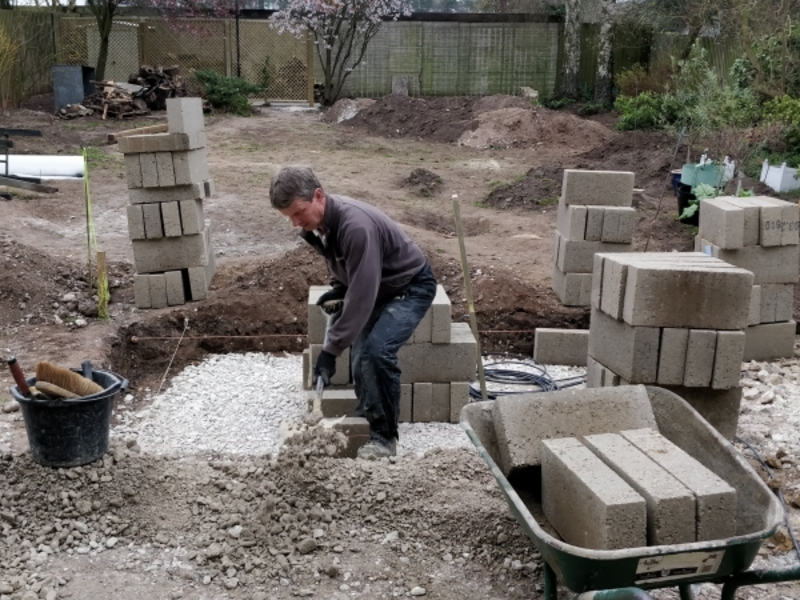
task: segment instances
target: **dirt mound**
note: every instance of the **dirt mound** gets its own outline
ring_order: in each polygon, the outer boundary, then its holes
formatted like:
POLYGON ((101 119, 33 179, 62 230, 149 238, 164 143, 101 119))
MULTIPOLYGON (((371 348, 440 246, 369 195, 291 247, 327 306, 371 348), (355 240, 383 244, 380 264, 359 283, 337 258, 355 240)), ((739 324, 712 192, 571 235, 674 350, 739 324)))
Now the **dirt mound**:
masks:
MULTIPOLYGON (((443 218, 441 215, 431 211, 423 210, 409 210, 404 214, 403 222, 418 228, 436 232, 448 237, 452 237, 456 235, 455 224, 453 218, 443 218)), ((465 236, 470 237, 480 235, 488 232, 491 226, 489 221, 484 218, 462 218, 462 228, 465 236)))
POLYGON ((585 120, 570 114, 561 113, 537 106, 520 97, 498 95, 486 97, 460 97, 418 98, 399 96, 387 96, 378 100, 352 118, 341 122, 343 126, 358 128, 370 134, 388 137, 410 137, 430 141, 459 144, 477 148, 499 147, 503 148, 536 146, 542 144, 568 146, 578 151, 590 149, 617 135, 601 124, 585 120))
POLYGON ((401 186, 409 189, 418 196, 429 197, 438 193, 441 189, 443 182, 442 178, 438 175, 424 168, 417 168, 412 171, 410 175, 401 182, 401 186))
POLYGON ((559 166, 545 166, 531 169, 520 179, 508 185, 497 188, 486 197, 485 203, 495 208, 500 209, 522 208, 533 209, 545 206, 552 206, 558 203, 563 179, 563 168, 559 166))
POLYGON ((347 98, 339 100, 326 110, 322 117, 322 121, 328 123, 339 123, 346 120, 352 119, 361 110, 374 104, 375 100, 368 98, 362 98, 354 99, 347 98))

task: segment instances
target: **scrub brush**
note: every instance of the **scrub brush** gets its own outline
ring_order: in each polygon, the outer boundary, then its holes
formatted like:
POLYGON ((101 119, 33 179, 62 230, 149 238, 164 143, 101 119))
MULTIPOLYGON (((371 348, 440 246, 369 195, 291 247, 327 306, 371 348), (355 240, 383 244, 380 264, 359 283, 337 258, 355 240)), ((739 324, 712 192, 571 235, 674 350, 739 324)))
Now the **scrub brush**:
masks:
POLYGON ((43 381, 51 383, 81 397, 88 396, 103 391, 102 387, 96 383, 68 369, 56 366, 48 362, 40 362, 35 365, 36 377, 37 381, 43 381))

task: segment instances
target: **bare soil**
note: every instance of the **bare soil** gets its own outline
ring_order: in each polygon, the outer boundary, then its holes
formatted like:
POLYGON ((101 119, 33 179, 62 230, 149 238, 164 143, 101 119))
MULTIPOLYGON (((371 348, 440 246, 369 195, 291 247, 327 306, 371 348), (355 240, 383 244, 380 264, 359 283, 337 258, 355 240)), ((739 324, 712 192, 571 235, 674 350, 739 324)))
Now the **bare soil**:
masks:
MULTIPOLYGON (((454 320, 468 319, 452 201, 459 201, 483 351, 531 354, 536 327, 587 328, 588 310, 562 307, 550 288, 552 267, 551 245, 563 168, 630 170, 636 173, 634 205, 638 210, 635 246, 649 250, 691 250, 694 230, 676 221, 677 205, 669 185, 669 171, 680 162, 673 159, 674 140, 662 133, 619 133, 610 128, 614 117, 587 119, 534 106, 515 97, 418 99, 393 96, 366 103, 354 118, 339 121, 346 109, 334 106, 329 112, 268 107, 249 118, 212 114, 206 116, 210 168, 217 192, 206 204, 218 268, 207 300, 165 309, 141 311, 134 308, 132 251, 126 224, 127 189, 122 154, 106 138, 111 132, 165 122, 163 112, 118 123, 91 117, 62 122, 50 114, 51 97, 39 97, 2 119, 2 127, 39 129, 43 136, 15 138, 15 154, 73 155, 89 147, 91 208, 98 247, 107 254, 111 297, 109 321, 99 321, 87 266, 86 200, 82 181, 54 181, 60 191, 45 195, 8 188, 12 200, 0 202, 0 350, 16 357, 29 375, 39 359, 74 367, 85 359, 128 377, 133 390, 156 387, 165 374, 172 375, 210 353, 255 351, 300 352, 305 345, 307 287, 327 280, 324 265, 300 241, 288 223, 268 205, 269 178, 285 163, 312 164, 327 190, 372 202, 400 222, 423 249, 452 302, 454 320), (190 328, 180 345, 175 344, 187 318, 190 328)), ((536 598, 541 592, 541 573, 525 566, 510 574, 489 560, 461 569, 452 559, 463 553, 446 537, 467 535, 456 519, 485 514, 486 532, 463 543, 466 553, 491 547, 492 561, 504 550, 490 542, 510 519, 491 482, 467 461, 446 458, 448 482, 428 508, 426 499, 442 476, 435 456, 417 465, 402 463, 396 479, 419 477, 419 486, 404 482, 403 493, 420 496, 413 509, 431 511, 426 521, 405 515, 405 529, 425 528, 440 519, 451 525, 430 531, 430 552, 451 554, 435 575, 421 549, 406 572, 435 582, 430 598, 536 598)), ((74 598, 100 597, 103 592, 80 592, 109 584, 115 598, 148 597, 148 575, 119 568, 136 557, 118 558, 123 563, 102 559, 87 565, 75 557, 59 557, 59 565, 80 577, 82 583, 69 589, 74 598)), ((130 517, 145 531, 167 530, 167 537, 192 524, 190 513, 176 505, 170 514, 170 492, 184 497, 182 478, 169 473, 141 487, 141 510, 130 517)), ((377 540, 359 534, 344 557, 350 570, 363 573, 362 581, 383 581, 386 566, 403 570, 377 540)), ((4 416, 13 431, 13 454, 27 450, 21 419, 4 416)), ((256 598, 242 589, 201 591, 183 597, 256 598)), ((159 597, 166 597, 179 574, 156 570, 159 597)), ((302 585, 277 586, 264 597, 296 596, 302 585)), ((333 576, 322 597, 338 597, 343 580, 333 576)), ((361 597, 391 597, 395 580, 361 597)), ((517 533, 509 542, 523 559, 525 540, 517 533)), ((0 370, 0 390, 13 385, 10 376, 0 370)), ((302 582, 313 581, 316 567, 302 570, 302 582)), ((206 481, 199 495, 214 494, 206 481)), ((1 406, 9 394, 0 391, 1 406)))

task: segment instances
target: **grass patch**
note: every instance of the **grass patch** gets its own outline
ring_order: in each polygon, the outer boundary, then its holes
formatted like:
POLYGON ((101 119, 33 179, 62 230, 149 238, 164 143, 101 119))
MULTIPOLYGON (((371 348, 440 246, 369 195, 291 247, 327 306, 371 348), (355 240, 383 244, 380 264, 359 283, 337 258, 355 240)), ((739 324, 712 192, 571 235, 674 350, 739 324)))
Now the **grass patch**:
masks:
POLYGON ((119 157, 109 154, 102 148, 91 146, 85 148, 89 169, 112 167, 122 163, 123 159, 121 155, 119 157))
POLYGON ((557 205, 559 202, 559 198, 558 196, 554 196, 552 197, 548 197, 544 198, 539 201, 539 205, 544 206, 550 206, 557 205))

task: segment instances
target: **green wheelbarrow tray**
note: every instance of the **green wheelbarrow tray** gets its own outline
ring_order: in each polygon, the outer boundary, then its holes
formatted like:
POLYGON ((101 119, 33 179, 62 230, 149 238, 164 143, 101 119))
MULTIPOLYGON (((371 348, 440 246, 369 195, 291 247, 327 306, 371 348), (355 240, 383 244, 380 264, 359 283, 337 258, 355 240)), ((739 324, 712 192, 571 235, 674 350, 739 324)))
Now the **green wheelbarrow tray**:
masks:
MULTIPOLYGON (((615 550, 594 550, 571 545, 559 539, 544 517, 541 507, 541 472, 537 467, 522 481, 511 484, 500 469, 493 417, 494 401, 470 403, 461 410, 460 423, 495 477, 517 521, 545 560, 545 598, 555 598, 555 579, 583 598, 650 598, 640 590, 676 586, 680 586, 682 598, 692 597, 687 584, 703 582, 722 582, 749 568, 764 540, 772 535, 783 522, 783 510, 780 502, 729 441, 724 438, 679 396, 662 388, 647 386, 648 394, 659 432, 737 489, 738 500, 736 536, 727 539, 681 544, 652 546, 615 550), (613 590, 618 593, 609 592, 585 593, 599 590, 613 590)), ((767 582, 760 575, 777 574, 783 581, 800 579, 800 568, 777 572, 752 571, 744 574, 755 580, 740 579, 733 587, 767 582)))

